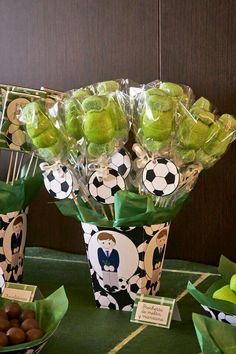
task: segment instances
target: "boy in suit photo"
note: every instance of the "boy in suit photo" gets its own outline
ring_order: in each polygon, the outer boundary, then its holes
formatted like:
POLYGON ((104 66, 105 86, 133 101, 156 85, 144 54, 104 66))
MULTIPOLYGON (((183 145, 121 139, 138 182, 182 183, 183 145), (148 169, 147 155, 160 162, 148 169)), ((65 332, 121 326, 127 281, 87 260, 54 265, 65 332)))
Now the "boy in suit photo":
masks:
POLYGON ((153 254, 152 267, 153 268, 152 279, 151 278, 152 283, 155 283, 158 279, 160 275, 162 263, 164 259, 165 251, 167 240, 167 229, 162 229, 159 233, 156 238, 156 246, 157 246, 154 250, 153 254))
POLYGON ((23 218, 20 216, 18 216, 13 222, 13 230, 14 232, 11 237, 11 242, 12 260, 12 265, 13 267, 19 264, 18 263, 20 253, 20 249, 22 241, 23 223, 23 218))
POLYGON ((119 265, 119 256, 118 251, 114 248, 116 244, 116 240, 112 234, 108 232, 101 232, 97 238, 98 244, 102 247, 99 247, 97 252, 98 254, 98 260, 102 270, 103 274, 103 278, 104 288, 109 291, 115 291, 119 289, 118 273, 117 273, 119 265))

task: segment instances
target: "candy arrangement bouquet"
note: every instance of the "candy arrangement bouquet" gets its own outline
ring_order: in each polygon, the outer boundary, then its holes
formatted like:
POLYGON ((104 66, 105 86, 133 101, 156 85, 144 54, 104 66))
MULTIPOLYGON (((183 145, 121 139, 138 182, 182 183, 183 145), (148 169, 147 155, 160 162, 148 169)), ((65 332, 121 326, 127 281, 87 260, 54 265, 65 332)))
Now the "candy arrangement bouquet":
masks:
POLYGON ((224 153, 235 138, 236 122, 233 116, 226 114, 220 116, 208 100, 202 97, 196 100, 190 87, 178 84, 155 81, 147 85, 136 85, 128 80, 120 80, 102 82, 68 92, 48 106, 44 96, 28 104, 21 110, 20 118, 28 143, 34 154, 45 160, 40 166, 43 173, 45 186, 50 194, 59 200, 56 204, 64 215, 75 217, 82 225, 97 307, 131 310, 136 294, 158 294, 170 223, 176 216, 186 201, 201 171, 212 166, 224 153), (129 134, 130 127, 134 133, 133 160, 125 147, 129 134))
POLYGON ((19 120, 20 107, 39 97, 42 93, 39 91, 7 85, 0 85, 1 93, 0 100, 1 104, 0 121, 1 130, 0 139, 0 239, 0 272, 5 281, 18 282, 22 280, 24 256, 24 252, 27 229, 27 217, 28 207, 37 194, 43 183, 43 180, 38 165, 38 158, 31 153, 26 139, 26 135, 19 120))

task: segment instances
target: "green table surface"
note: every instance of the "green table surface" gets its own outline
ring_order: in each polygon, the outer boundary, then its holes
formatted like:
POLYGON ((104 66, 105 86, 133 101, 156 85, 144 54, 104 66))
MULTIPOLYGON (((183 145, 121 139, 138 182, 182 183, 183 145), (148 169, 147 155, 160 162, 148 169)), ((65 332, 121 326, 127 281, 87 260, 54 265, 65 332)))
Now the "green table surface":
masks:
POLYGON ((206 290, 217 278, 217 268, 210 266, 178 260, 165 260, 161 281, 161 296, 176 298, 182 320, 181 322, 172 321, 170 329, 166 329, 150 326, 136 324, 130 322, 130 312, 101 309, 96 309, 90 278, 89 269, 85 256, 78 255, 40 248, 27 248, 24 269, 24 283, 37 285, 45 297, 64 284, 69 301, 69 309, 55 334, 41 352, 43 354, 112 354, 116 353, 149 354, 153 353, 164 354, 198 354, 200 351, 191 318, 192 312, 203 313, 200 306, 186 291, 186 285, 189 280, 202 290, 206 290))

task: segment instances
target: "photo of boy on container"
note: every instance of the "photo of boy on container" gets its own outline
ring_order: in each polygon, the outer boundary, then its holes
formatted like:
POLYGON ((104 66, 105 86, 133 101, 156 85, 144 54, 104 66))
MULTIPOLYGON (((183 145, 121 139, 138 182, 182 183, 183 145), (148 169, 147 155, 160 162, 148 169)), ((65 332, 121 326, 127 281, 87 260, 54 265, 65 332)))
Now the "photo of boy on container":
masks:
POLYGON ((17 265, 18 265, 19 258, 20 254, 20 251, 22 240, 23 224, 23 220, 22 216, 18 216, 14 221, 12 227, 14 232, 11 237, 11 246, 12 258, 12 262, 11 262, 13 267, 17 265))
POLYGON ((97 237, 97 241, 100 247, 97 249, 98 260, 102 270, 103 276, 103 280, 104 288, 108 291, 117 291, 119 288, 118 273, 118 269, 120 260, 118 251, 114 248, 116 244, 115 237, 111 233, 107 232, 101 232, 97 237))
POLYGON ((156 238, 156 246, 158 246, 154 249, 152 263, 152 275, 151 282, 154 283, 159 280, 160 274, 160 270, 162 267, 162 263, 164 259, 165 251, 167 240, 167 238, 168 234, 167 229, 162 229, 159 233, 156 238))

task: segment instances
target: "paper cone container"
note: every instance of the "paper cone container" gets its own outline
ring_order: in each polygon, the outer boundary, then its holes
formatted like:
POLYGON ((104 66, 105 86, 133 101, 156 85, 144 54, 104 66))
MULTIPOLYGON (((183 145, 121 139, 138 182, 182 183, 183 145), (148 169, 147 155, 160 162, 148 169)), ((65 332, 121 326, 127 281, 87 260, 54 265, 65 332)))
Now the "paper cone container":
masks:
POLYGON ((28 208, 18 211, 11 212, 6 214, 0 214, 0 283, 0 287, 2 288, 4 281, 15 282, 22 282, 23 271, 24 255, 26 237, 27 229, 27 218, 28 208))
POLYGON ((84 237, 91 275, 94 294, 97 307, 120 310, 131 311, 135 298, 138 293, 144 294, 157 295, 160 287, 160 280, 168 236, 170 223, 158 224, 149 226, 137 227, 127 227, 107 228, 101 227, 86 223, 82 223, 82 227, 84 232, 84 237))

